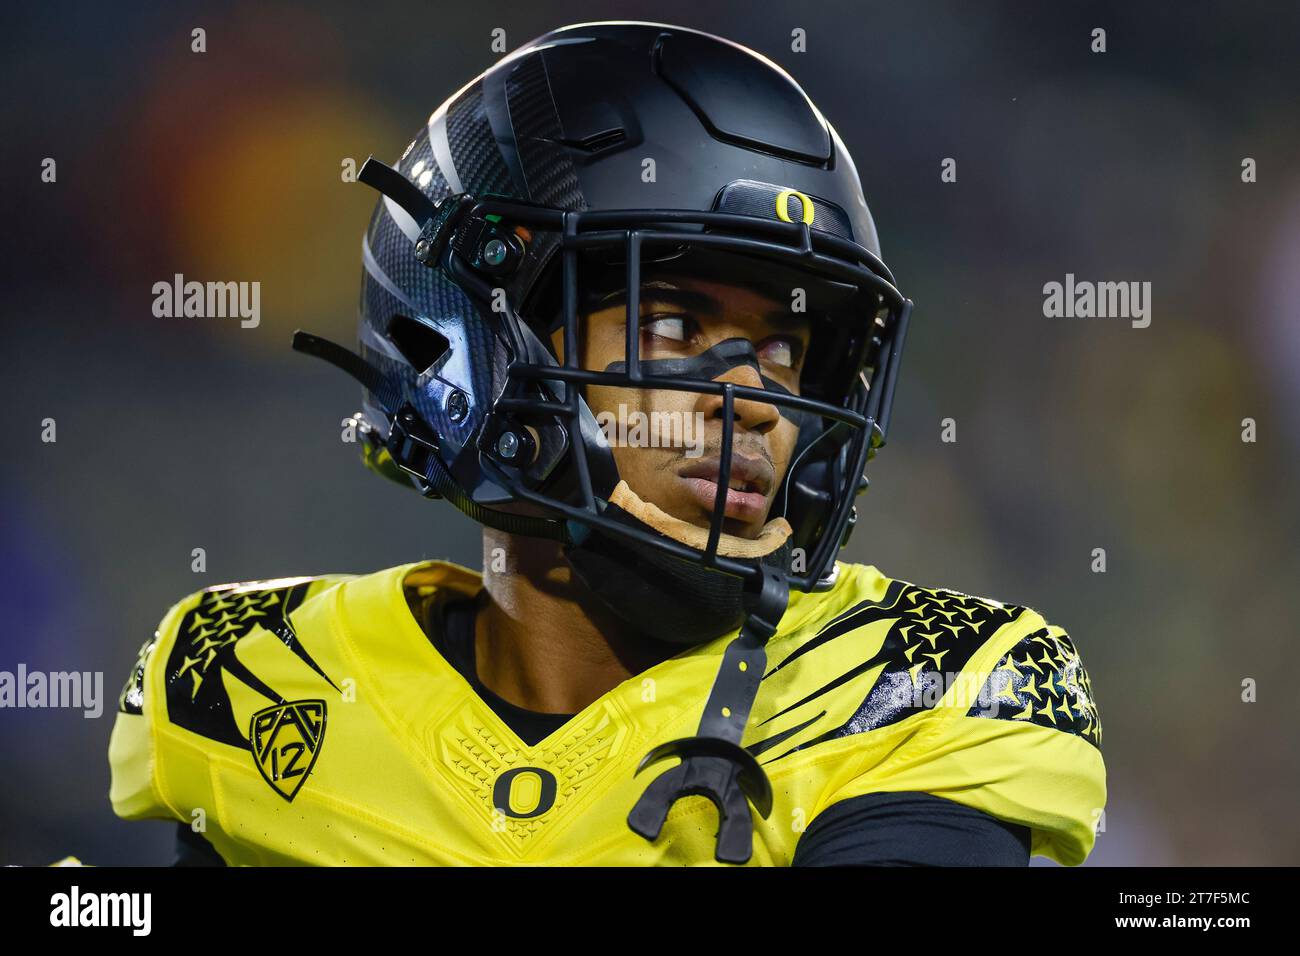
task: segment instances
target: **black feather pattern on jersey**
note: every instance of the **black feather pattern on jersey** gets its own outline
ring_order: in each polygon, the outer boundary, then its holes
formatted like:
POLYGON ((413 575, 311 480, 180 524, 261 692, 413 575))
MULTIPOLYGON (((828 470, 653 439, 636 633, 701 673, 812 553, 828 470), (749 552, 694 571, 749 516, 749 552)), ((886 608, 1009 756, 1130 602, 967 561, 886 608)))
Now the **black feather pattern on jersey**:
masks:
POLYGON ((307 594, 309 582, 283 587, 259 589, 245 585, 229 585, 204 592, 199 604, 183 616, 167 663, 165 677, 168 720, 174 724, 218 742, 249 750, 247 732, 237 724, 222 678, 225 673, 237 679, 275 704, 288 703, 282 696, 248 669, 236 656, 236 644, 259 626, 277 637, 293 653, 334 688, 338 689, 302 646, 288 618, 307 594))
MULTIPOLYGON (((959 673, 996 630, 1019 617, 1026 608, 987 601, 953 591, 923 588, 894 581, 881 601, 864 601, 838 616, 764 675, 765 681, 813 650, 834 641, 854 640, 855 632, 875 622, 894 619, 882 643, 875 652, 759 723, 761 727, 800 707, 823 698, 866 672, 879 671, 867 694, 846 721, 778 754, 766 763, 833 739, 879 729, 931 708, 936 695, 923 692, 940 686, 945 674, 959 673)), ((769 751, 826 715, 825 710, 815 718, 747 747, 754 756, 769 751)))

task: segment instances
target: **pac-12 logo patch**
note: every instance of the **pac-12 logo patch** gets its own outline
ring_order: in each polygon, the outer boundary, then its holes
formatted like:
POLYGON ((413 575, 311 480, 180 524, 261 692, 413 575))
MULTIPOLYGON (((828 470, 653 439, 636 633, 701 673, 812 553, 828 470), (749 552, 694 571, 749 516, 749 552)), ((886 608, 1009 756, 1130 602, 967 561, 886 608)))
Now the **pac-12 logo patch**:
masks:
POLYGON ((305 782, 316 761, 323 739, 326 720, 326 706, 324 700, 302 700, 268 707, 254 714, 250 723, 249 741, 256 765, 269 785, 287 801, 292 801, 305 782))

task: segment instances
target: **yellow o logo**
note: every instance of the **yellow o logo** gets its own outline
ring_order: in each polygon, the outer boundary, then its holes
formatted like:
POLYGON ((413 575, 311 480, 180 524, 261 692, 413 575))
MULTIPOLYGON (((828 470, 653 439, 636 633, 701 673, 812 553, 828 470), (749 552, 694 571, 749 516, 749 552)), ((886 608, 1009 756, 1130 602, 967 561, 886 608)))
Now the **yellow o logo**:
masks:
POLYGON ((777 217, 781 220, 787 222, 793 222, 789 215, 787 207, 790 197, 799 197, 802 212, 801 217, 803 223, 812 225, 814 217, 814 205, 812 201, 806 194, 794 189, 785 189, 778 194, 775 201, 777 217))

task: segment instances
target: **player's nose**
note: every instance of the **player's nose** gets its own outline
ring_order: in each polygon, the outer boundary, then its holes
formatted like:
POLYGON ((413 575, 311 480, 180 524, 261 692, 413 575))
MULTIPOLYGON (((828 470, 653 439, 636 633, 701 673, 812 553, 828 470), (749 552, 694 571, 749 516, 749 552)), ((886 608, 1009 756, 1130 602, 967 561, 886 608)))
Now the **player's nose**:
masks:
MULTIPOLYGON (((780 413, 776 406, 771 403, 733 395, 733 421, 741 427, 764 435, 773 429, 779 421, 780 413)), ((730 383, 748 387, 762 389, 764 385, 756 368, 751 365, 739 365, 716 377, 713 381, 730 383)), ((722 419, 724 407, 723 395, 701 394, 696 409, 703 412, 707 420, 714 418, 722 419)))

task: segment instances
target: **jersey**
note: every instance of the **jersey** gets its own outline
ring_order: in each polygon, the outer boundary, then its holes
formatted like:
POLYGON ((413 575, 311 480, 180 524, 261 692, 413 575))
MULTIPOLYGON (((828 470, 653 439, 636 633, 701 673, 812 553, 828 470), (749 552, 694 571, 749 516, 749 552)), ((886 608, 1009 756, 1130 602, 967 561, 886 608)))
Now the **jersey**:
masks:
MULTIPOLYGON (((625 819, 658 765, 637 776, 639 760, 657 744, 693 735, 731 633, 681 652, 620 683, 534 745, 523 742, 474 692, 469 682, 440 654, 413 613, 411 597, 463 600, 482 590, 481 574, 451 563, 431 560, 360 576, 336 575, 219 586, 193 594, 172 607, 140 654, 123 690, 110 744, 111 802, 119 817, 203 821, 204 838, 232 865, 714 865, 715 807, 702 795, 678 800, 653 844, 632 832, 625 819)), ((773 786, 773 807, 766 819, 755 814, 752 865, 789 865, 803 830, 827 808, 863 794, 921 791, 1029 828, 1033 852, 1072 866, 1087 858, 1106 799, 1100 722, 1087 673, 1069 636, 1031 609, 891 579, 872 566, 838 562, 834 586, 824 592, 794 593, 768 648, 768 662, 742 743, 762 764, 773 786)))

